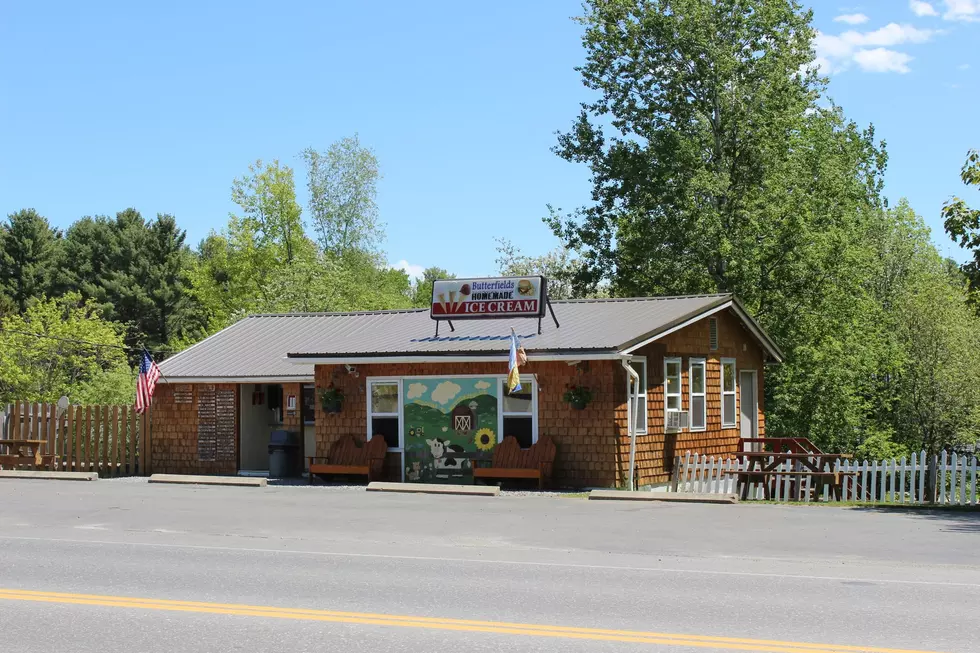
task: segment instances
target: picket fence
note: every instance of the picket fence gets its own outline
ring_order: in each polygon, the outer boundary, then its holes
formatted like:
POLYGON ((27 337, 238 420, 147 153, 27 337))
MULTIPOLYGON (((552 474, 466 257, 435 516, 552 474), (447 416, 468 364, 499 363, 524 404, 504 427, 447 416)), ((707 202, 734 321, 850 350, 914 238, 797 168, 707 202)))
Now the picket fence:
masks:
MULTIPOLYGON (((937 505, 977 505, 978 481, 978 465, 976 456, 946 452, 930 457, 923 451, 906 458, 878 461, 841 461, 823 466, 825 471, 840 472, 842 489, 840 501, 901 504, 926 504, 933 495, 937 505), (935 483, 930 493, 929 483, 935 483)), ((744 460, 716 458, 688 452, 683 456, 676 457, 670 491, 699 493, 738 494, 743 490, 736 473, 747 470, 744 460)), ((793 462, 776 467, 770 481, 770 500, 779 501, 838 501, 829 487, 825 485, 820 493, 815 493, 815 484, 810 477, 782 476, 778 472, 794 472, 793 462)), ((747 494, 749 499, 765 499, 765 490, 762 483, 750 483, 747 494)))
POLYGON ((16 402, 8 406, 0 421, 0 444, 5 440, 28 440, 43 441, 39 452, 44 458, 43 468, 59 471, 96 472, 103 477, 147 475, 149 471, 148 456, 143 456, 149 444, 149 420, 138 414, 129 406, 90 405, 86 406, 70 406, 60 410, 56 404, 16 402))

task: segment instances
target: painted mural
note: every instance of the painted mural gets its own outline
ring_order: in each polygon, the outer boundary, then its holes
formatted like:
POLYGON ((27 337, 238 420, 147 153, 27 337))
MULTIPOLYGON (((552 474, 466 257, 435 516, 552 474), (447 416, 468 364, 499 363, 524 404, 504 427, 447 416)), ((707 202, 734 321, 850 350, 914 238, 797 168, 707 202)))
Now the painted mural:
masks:
POLYGON ((409 379, 403 380, 405 464, 405 480, 411 482, 446 483, 472 483, 472 455, 481 452, 491 452, 497 441, 498 417, 498 382, 494 377, 470 378, 449 377, 409 379))

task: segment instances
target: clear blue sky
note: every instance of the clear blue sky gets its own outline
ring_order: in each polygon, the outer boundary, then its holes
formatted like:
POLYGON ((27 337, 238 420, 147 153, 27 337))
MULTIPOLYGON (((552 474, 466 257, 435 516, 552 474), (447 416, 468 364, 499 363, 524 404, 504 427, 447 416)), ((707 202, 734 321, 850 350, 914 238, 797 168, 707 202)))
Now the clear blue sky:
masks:
MULTIPOLYGON (((567 128, 586 92, 573 68, 583 61, 578 26, 569 19, 581 10, 578 1, 418 2, 57 2, 4 0, 0 13, 0 212, 33 206, 61 228, 83 215, 112 214, 132 205, 149 217, 159 212, 174 213, 192 245, 228 220, 231 181, 254 160, 278 158, 301 172, 297 155, 306 146, 322 147, 355 132, 378 153, 383 173, 378 202, 387 228, 386 250, 391 264, 439 265, 464 276, 494 272, 493 236, 505 236, 533 255, 558 244, 540 220, 549 203, 568 209, 589 201, 588 171, 551 154, 555 130, 567 128)), ((943 252, 964 259, 943 235, 938 211, 949 194, 958 193, 980 205, 980 195, 960 185, 957 174, 969 147, 980 147, 980 21, 980 0, 938 0, 930 4, 883 0, 845 7, 820 0, 816 12, 819 54, 832 77, 831 95, 859 124, 873 123, 891 151, 886 193, 894 200, 906 195, 931 226, 943 252)))

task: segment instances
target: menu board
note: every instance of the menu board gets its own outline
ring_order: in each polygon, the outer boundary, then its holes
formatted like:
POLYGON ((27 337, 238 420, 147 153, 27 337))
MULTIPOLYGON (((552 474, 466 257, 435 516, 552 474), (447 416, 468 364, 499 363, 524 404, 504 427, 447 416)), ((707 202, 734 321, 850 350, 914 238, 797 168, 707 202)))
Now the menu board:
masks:
POLYGON ((234 461, 236 456, 235 448, 236 442, 236 394, 234 390, 228 389, 218 389, 216 393, 216 449, 215 460, 220 461, 234 461))
POLYGON ((174 386, 174 403, 179 404, 189 404, 193 403, 193 386, 189 384, 179 384, 174 386))
POLYGON ((217 449, 217 413, 215 385, 201 385, 198 394, 198 460, 203 461, 215 461, 217 449))

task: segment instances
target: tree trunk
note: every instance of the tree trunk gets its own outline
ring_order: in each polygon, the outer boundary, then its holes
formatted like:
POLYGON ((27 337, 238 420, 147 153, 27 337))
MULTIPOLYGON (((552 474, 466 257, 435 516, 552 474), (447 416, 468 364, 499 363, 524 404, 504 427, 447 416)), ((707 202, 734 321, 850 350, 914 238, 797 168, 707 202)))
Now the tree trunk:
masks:
POLYGON ((936 500, 937 476, 937 458, 936 454, 930 451, 928 455, 925 494, 925 501, 933 504, 936 500))

